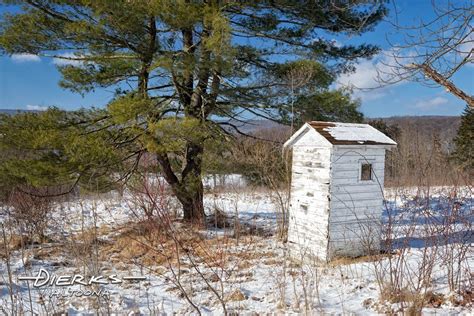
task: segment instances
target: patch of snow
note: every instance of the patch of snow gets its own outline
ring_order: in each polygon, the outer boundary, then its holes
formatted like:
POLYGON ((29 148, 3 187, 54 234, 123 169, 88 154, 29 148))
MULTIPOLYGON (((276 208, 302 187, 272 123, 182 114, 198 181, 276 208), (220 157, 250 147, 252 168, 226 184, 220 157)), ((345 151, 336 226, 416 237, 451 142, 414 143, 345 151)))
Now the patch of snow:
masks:
POLYGON ((210 189, 218 187, 229 187, 233 188, 244 187, 248 184, 245 179, 242 175, 238 174, 210 174, 212 175, 207 175, 203 177, 203 184, 205 188, 210 189))
MULTIPOLYGON (((388 257, 382 258, 376 263, 355 261, 337 265, 296 265, 289 259, 285 245, 274 236, 251 236, 252 243, 236 242, 234 238, 227 244, 221 246, 230 268, 225 270, 225 281, 222 289, 227 298, 236 293, 237 300, 226 301, 227 311, 241 314, 300 313, 305 311, 305 299, 310 302, 308 314, 355 314, 374 315, 385 313, 378 308, 398 309, 398 304, 380 305, 380 295, 375 267, 388 264, 388 257)), ((147 281, 138 283, 108 284, 100 287, 110 293, 108 301, 102 303, 103 308, 97 307, 97 301, 86 297, 67 297, 51 301, 48 312, 66 312, 71 315, 106 314, 108 310, 114 313, 135 313, 160 315, 169 314, 195 314, 194 310, 182 295, 173 282, 173 272, 165 265, 144 265, 107 260, 96 263, 101 273, 123 275, 146 275, 147 281)), ((453 197, 452 188, 441 187, 425 192, 415 188, 385 189, 386 208, 382 215, 385 223, 393 215, 397 224, 393 231, 395 239, 400 241, 400 246, 410 247, 405 256, 406 268, 417 272, 427 246, 422 243, 425 222, 421 215, 428 210, 436 221, 442 223, 451 216, 446 211, 451 202, 447 197, 453 197), (405 235, 407 229, 412 229, 416 232, 408 240, 405 235), (427 196, 433 199, 426 203, 427 196)), ((87 198, 58 205, 54 217, 55 227, 48 232, 54 234, 62 233, 66 236, 94 227, 104 227, 116 228, 129 224, 134 216, 126 193, 123 197, 87 198)), ((57 275, 72 275, 84 269, 69 261, 75 254, 70 254, 66 243, 64 252, 47 257, 39 256, 37 250, 48 248, 47 244, 35 245, 24 252, 13 251, 10 263, 14 278, 14 290, 24 309, 28 310, 31 293, 33 310, 40 315, 47 315, 46 302, 40 298, 45 292, 28 286, 28 282, 17 280, 18 276, 30 275, 42 267, 57 275)), ((213 193, 205 194, 205 207, 208 214, 218 209, 245 224, 249 224, 275 232, 280 215, 277 206, 267 192, 249 191, 213 193)), ((204 315, 216 315, 224 313, 209 285, 221 292, 220 284, 212 280, 208 285, 189 267, 189 263, 184 257, 182 283, 192 300, 204 315)), ((435 266, 431 276, 433 292, 451 295, 447 286, 446 267, 440 260, 435 266)), ((445 302, 440 308, 423 308, 423 314, 453 314, 470 315, 470 307, 455 306, 445 302)), ((468 188, 455 192, 462 201, 460 212, 466 215, 470 222, 474 222, 472 196, 468 188)), ((1 260, 0 306, 9 307, 9 290, 7 286, 7 267, 5 261, 1 260)), ((200 262, 197 269, 204 274, 211 274, 216 268, 200 262)), ((100 238, 113 242, 115 236, 112 232, 100 238)), ((216 231, 210 230, 202 232, 209 238, 216 236, 216 231)), ((470 256, 467 268, 472 271, 474 264, 474 256, 470 256)), ((438 252, 453 245, 437 245, 438 252)), ((221 229, 218 235, 223 236, 229 233, 221 229)), ((85 258, 75 258, 89 264, 85 258)), ((74 289, 81 289, 77 284, 74 289)))
POLYGON ((357 141, 361 142, 370 141, 376 142, 396 145, 396 142, 395 142, 384 134, 371 126, 367 124, 343 123, 333 123, 336 125, 333 127, 328 127, 323 129, 329 132, 336 140, 347 141, 357 141))

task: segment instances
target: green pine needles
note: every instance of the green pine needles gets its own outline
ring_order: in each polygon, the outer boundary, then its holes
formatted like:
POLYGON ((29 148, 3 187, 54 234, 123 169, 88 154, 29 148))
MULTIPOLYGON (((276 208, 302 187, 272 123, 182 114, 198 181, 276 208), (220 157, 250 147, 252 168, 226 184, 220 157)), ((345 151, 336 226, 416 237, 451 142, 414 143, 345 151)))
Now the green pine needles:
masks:
POLYGON ((333 39, 340 34, 359 35, 372 29, 386 14, 385 3, 366 0, 342 2, 336 6, 330 1, 218 1, 156 0, 40 1, 8 1, 21 6, 21 10, 2 15, 0 23, 0 52, 7 55, 25 53, 63 59, 65 64, 57 67, 62 77, 59 86, 83 94, 102 88, 116 89, 117 95, 104 110, 67 113, 54 109, 44 113, 26 114, 1 118, 2 149, 5 153, 0 167, 2 175, 8 182, 39 186, 55 183, 88 183, 112 173, 111 180, 133 174, 143 153, 155 154, 162 174, 183 206, 184 219, 201 222, 204 217, 202 176, 206 153, 211 142, 220 143, 228 139, 229 128, 238 129, 236 122, 254 117, 300 122, 307 119, 360 120, 356 103, 346 91, 330 91, 330 85, 339 74, 351 70, 356 59, 370 57, 379 51, 378 47, 368 44, 338 46, 333 39))

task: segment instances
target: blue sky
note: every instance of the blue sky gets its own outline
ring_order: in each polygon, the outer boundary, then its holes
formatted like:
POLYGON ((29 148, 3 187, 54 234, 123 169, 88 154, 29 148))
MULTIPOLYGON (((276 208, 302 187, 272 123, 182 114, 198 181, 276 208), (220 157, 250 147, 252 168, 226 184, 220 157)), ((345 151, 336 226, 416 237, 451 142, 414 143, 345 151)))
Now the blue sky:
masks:
MULTIPOLYGON (((66 109, 76 109, 81 107, 104 106, 113 96, 114 90, 100 90, 83 96, 58 87, 60 76, 56 68, 57 60, 42 58, 35 56, 0 56, 0 109, 36 109, 49 106, 56 106, 66 109)), ((366 117, 385 117, 399 115, 459 115, 466 105, 460 100, 448 93, 442 88, 430 88, 414 82, 403 82, 395 85, 368 91, 355 90, 355 96, 361 99, 362 104, 361 109, 366 117)), ((384 58, 383 54, 374 59, 361 61, 358 66, 356 73, 340 78, 338 86, 352 83, 359 87, 373 87, 377 85, 373 79, 376 67, 381 67, 380 60, 384 58)), ((409 24, 416 23, 420 17, 429 19, 432 13, 430 1, 415 0, 409 1, 397 1, 398 20, 403 24, 409 24)), ((397 40, 397 33, 390 24, 382 21, 373 32, 365 33, 360 37, 347 39, 343 38, 337 38, 343 45, 346 41, 352 43, 364 42, 379 45, 384 52, 389 51, 390 47, 386 39, 387 36, 393 40, 397 40)), ((469 94, 473 94, 474 86, 474 68, 471 64, 463 67, 453 78, 453 82, 469 94)), ((5 7, 0 7, 0 13, 6 11, 5 7)), ((391 13, 393 18, 394 9, 390 4, 391 13)))

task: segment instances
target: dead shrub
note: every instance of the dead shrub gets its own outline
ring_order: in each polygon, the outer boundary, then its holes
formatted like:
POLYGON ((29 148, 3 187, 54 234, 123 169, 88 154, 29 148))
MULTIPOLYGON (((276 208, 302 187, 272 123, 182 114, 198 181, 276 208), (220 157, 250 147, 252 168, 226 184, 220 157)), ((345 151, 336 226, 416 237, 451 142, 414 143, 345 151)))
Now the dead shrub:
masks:
POLYGON ((207 216, 206 220, 208 224, 208 226, 215 228, 227 228, 234 227, 235 223, 235 219, 225 214, 225 212, 218 207, 216 205, 213 209, 213 214, 207 216))
POLYGON ((277 234, 279 239, 286 240, 287 236, 290 188, 291 168, 291 162, 290 153, 286 152, 282 156, 282 149, 283 139, 287 139, 287 135, 288 131, 274 130, 264 130, 255 135, 257 139, 242 138, 237 140, 232 151, 232 158, 239 167, 243 175, 251 184, 268 188, 268 194, 270 198, 276 205, 278 227, 277 228, 277 234))
POLYGON ((26 235, 12 234, 7 237, 6 239, 7 247, 5 247, 5 245, 4 240, 0 241, 0 256, 1 258, 5 258, 7 254, 7 249, 9 253, 19 250, 23 248, 27 245, 32 244, 32 240, 26 235))
POLYGON ((440 307, 447 299, 443 296, 433 292, 437 285, 434 279, 435 273, 440 268, 445 274, 448 288, 458 301, 462 301, 463 293, 472 288, 472 284, 468 259, 471 253, 472 231, 472 213, 468 206, 472 198, 472 187, 454 187, 447 188, 417 187, 415 196, 400 189, 395 190, 395 199, 400 199, 404 202, 399 206, 390 206, 386 204, 385 210, 387 217, 383 224, 383 250, 390 255, 377 261, 373 261, 374 271, 379 288, 381 300, 400 304, 400 311, 410 314, 419 314, 424 307, 440 307))
POLYGON ((48 225, 48 222, 51 218, 51 212, 53 208, 53 202, 52 198, 33 195, 17 190, 15 190, 10 194, 9 205, 11 209, 10 215, 20 229, 22 233, 26 234, 29 238, 41 243, 45 242, 47 239, 45 232, 48 225))
POLYGON ((134 217, 141 221, 145 219, 154 221, 163 216, 169 217, 175 219, 177 215, 174 207, 172 207, 172 201, 170 198, 169 186, 168 188, 163 179, 151 176, 148 174, 139 174, 128 184, 130 209, 132 212, 134 217))
POLYGON ((442 294, 429 291, 422 293, 410 290, 408 288, 398 289, 394 289, 388 284, 382 294, 385 300, 391 303, 400 303, 408 306, 405 311, 407 315, 420 315, 422 310, 424 307, 439 308, 446 300, 445 296, 442 294))

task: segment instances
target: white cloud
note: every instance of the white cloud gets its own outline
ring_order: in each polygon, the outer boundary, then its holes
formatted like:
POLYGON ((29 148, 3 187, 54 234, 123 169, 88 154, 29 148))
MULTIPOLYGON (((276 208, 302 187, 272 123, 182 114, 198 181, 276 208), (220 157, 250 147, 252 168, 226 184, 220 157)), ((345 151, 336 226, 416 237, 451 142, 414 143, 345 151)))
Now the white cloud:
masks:
POLYGON ((77 67, 83 65, 83 61, 77 60, 72 59, 75 58, 80 58, 80 56, 78 56, 73 53, 65 53, 58 55, 58 57, 54 58, 53 59, 53 64, 60 66, 72 65, 77 67))
POLYGON ((415 103, 415 107, 419 109, 428 110, 434 109, 439 107, 439 106, 447 104, 449 102, 446 98, 438 96, 434 98, 425 100, 420 100, 415 103))
MULTIPOLYGON (((474 33, 470 33, 470 34, 465 40, 459 47, 459 54, 462 59, 463 59, 474 50, 474 33)), ((471 56, 470 60, 468 63, 464 64, 469 67, 474 67, 473 57, 471 56)))
POLYGON ((31 105, 26 105, 26 109, 28 110, 39 111, 45 111, 49 108, 47 106, 31 105))
POLYGON ((22 53, 20 54, 13 54, 11 57, 11 59, 15 62, 21 63, 24 62, 40 62, 41 60, 39 56, 32 54, 22 53))
MULTIPOLYGON (((351 88, 354 92, 354 96, 360 98, 364 101, 379 99, 391 93, 393 87, 407 82, 401 81, 387 85, 382 82, 385 81, 392 81, 395 75, 393 66, 394 68, 399 61, 395 60, 394 53, 395 52, 388 50, 382 52, 370 60, 363 60, 356 65, 353 73, 344 74, 339 77, 335 85, 336 88, 351 88)), ((408 58, 403 62, 409 62, 408 58)))
POLYGON ((358 89, 368 89, 373 88, 377 86, 376 81, 375 82, 377 76, 376 63, 369 60, 365 60, 356 65, 355 72, 351 73, 345 74, 338 78, 337 83, 337 87, 346 87, 358 89))

